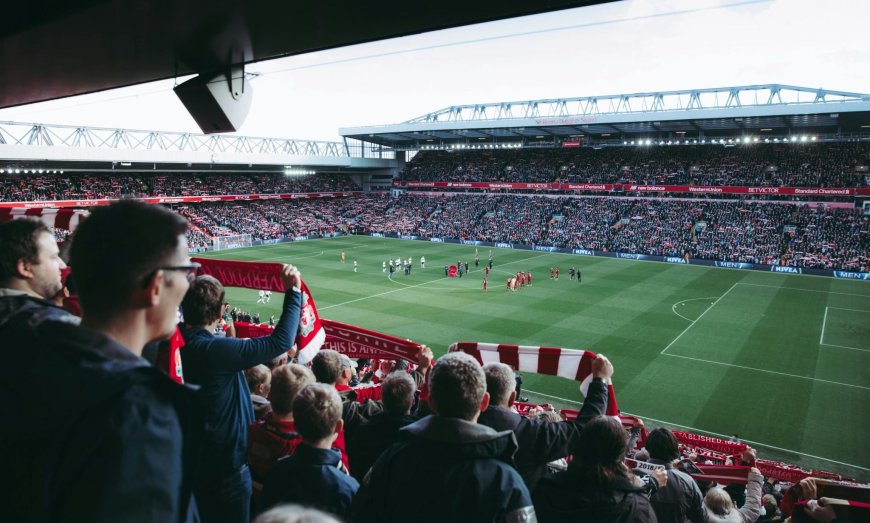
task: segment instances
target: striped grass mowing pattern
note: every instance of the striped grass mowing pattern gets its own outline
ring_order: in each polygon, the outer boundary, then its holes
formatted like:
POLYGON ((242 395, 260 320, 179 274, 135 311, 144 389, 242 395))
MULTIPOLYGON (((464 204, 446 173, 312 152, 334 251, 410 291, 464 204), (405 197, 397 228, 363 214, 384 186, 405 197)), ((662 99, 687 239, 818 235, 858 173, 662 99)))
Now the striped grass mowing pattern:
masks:
MULTIPOLYGON (((206 255, 237 260, 289 262, 299 266, 323 316, 427 343, 439 355, 454 341, 480 341, 582 348, 605 354, 615 363, 614 381, 621 409, 638 415, 720 434, 737 434, 746 439, 796 453, 790 460, 870 480, 870 452, 866 443, 870 419, 870 284, 860 281, 515 250, 479 247, 480 268, 474 269, 475 247, 357 236, 289 243, 211 253, 206 255), (411 257, 415 263, 411 276, 397 271, 392 279, 380 269, 384 260, 411 257), (506 278, 520 270, 533 273, 532 285, 512 294, 505 289, 506 278), (462 278, 445 278, 444 265, 467 260, 473 269, 462 278), (483 267, 491 250, 494 261, 487 294, 482 291, 483 267), (582 270, 582 284, 569 279, 568 270, 572 265, 582 270), (549 267, 560 267, 560 279, 549 279, 549 267), (420 256, 426 257, 426 270, 420 268, 420 256), (346 263, 340 263, 340 251, 346 252, 346 263), (358 273, 353 272, 353 260, 359 263, 358 273), (826 459, 851 465, 839 467, 826 459)), ((559 378, 525 375, 526 387, 549 396, 583 401, 576 384, 559 378)), ((279 312, 281 296, 276 294, 269 305, 256 305, 256 290, 228 289, 230 303, 265 318, 279 312)))

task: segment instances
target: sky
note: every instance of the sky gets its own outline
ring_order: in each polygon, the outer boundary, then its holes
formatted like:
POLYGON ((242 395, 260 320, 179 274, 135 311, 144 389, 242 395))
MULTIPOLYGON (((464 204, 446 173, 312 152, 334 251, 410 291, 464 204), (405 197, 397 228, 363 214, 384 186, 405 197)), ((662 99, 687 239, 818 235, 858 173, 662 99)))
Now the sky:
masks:
MULTIPOLYGON (((870 19, 870 0, 632 0, 452 29, 251 64, 246 69, 260 75, 252 80, 253 98, 252 109, 237 135, 323 140, 340 140, 338 128, 399 123, 451 105, 774 83, 870 93, 870 40, 866 36, 866 21, 870 19)), ((201 132, 173 92, 174 79, 37 104, 0 110, 0 121, 72 125, 185 132, 201 132)))

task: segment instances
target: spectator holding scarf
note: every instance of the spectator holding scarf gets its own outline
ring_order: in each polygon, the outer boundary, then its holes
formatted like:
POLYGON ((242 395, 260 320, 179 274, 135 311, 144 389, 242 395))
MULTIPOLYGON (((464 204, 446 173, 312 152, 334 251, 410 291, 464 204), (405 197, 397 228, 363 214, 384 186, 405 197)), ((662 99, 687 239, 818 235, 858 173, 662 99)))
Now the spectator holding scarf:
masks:
POLYGON ((513 370, 504 363, 490 363, 483 367, 486 376, 487 390, 490 396, 490 406, 479 416, 478 423, 499 431, 510 430, 515 434, 519 446, 515 458, 516 466, 530 491, 534 491, 538 482, 546 473, 549 462, 568 456, 574 452, 582 429, 592 418, 605 413, 608 396, 608 388, 604 380, 613 375, 613 367, 604 355, 598 355, 592 363, 592 377, 582 409, 574 421, 559 423, 551 423, 545 420, 521 416, 511 408, 517 395, 515 388, 516 384, 513 370))
POLYGON ((200 386, 199 394, 206 407, 207 429, 205 437, 204 455, 198 475, 196 490, 197 503, 204 520, 210 523, 224 521, 231 523, 248 521, 252 490, 251 477, 246 458, 248 428, 255 419, 251 397, 243 371, 248 368, 266 363, 292 348, 299 324, 301 301, 301 277, 298 270, 290 265, 285 265, 281 273, 281 280, 286 290, 281 318, 270 336, 248 339, 216 337, 212 334, 221 318, 221 311, 225 298, 224 287, 212 276, 200 276, 195 279, 181 303, 185 321, 181 330, 186 344, 181 353, 187 381, 200 386))

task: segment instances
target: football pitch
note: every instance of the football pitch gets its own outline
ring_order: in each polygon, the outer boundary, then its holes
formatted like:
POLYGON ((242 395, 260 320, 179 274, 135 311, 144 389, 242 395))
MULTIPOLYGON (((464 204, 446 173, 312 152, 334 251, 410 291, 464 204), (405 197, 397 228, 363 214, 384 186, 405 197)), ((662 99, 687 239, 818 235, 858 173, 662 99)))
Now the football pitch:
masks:
MULTIPOLYGON (((759 456, 837 472, 868 481, 870 473, 870 282, 517 250, 478 247, 481 268, 474 269, 474 246, 355 236, 219 251, 205 256, 240 260, 286 262, 298 266, 313 295, 321 316, 399 336, 429 345, 438 356, 455 340, 582 348, 607 355, 615 366, 614 383, 620 410, 644 418, 649 426, 665 426, 727 437, 734 434, 759 449, 759 456), (397 272, 392 279, 380 269, 384 260, 413 258, 412 275, 397 272), (533 284, 515 292, 505 290, 506 278, 519 271, 532 272, 533 284), (444 265, 468 260, 472 271, 461 278, 444 277, 444 265), (488 293, 482 292, 483 268, 491 249, 494 261, 488 293), (582 270, 582 283, 570 280, 567 271, 572 265, 582 270), (549 267, 560 267, 559 280, 549 279, 549 267), (420 269, 420 256, 426 257, 426 270, 420 269), (346 251, 347 261, 341 264, 340 251, 346 251), (353 260, 359 263, 358 273, 353 273, 353 260)), ((524 374, 524 392, 534 401, 575 409, 582 398, 576 383, 561 378, 524 374)), ((281 296, 275 295, 269 305, 256 305, 256 290, 228 289, 228 302, 247 311, 259 312, 264 321, 280 310, 281 296)))

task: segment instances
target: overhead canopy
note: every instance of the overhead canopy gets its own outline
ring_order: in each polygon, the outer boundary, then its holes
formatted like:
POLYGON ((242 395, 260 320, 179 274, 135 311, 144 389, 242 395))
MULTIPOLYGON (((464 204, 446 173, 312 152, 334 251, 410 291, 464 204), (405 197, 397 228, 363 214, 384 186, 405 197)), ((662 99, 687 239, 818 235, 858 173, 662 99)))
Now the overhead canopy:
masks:
POLYGON ((36 0, 4 4, 0 35, 0 67, 4 80, 0 95, 0 108, 14 106, 225 68, 230 63, 247 63, 441 29, 606 2, 611 0, 563 0, 476 2, 453 0, 409 3, 397 0, 383 0, 376 2, 330 2, 195 0, 36 0))
POLYGON ((654 140, 687 137, 730 137, 750 135, 760 138, 808 133, 840 137, 870 132, 870 95, 866 94, 772 84, 661 92, 475 104, 448 107, 402 123, 340 129, 342 136, 401 150, 414 150, 455 146, 531 146, 576 141, 599 143, 605 145, 640 139, 654 140))

